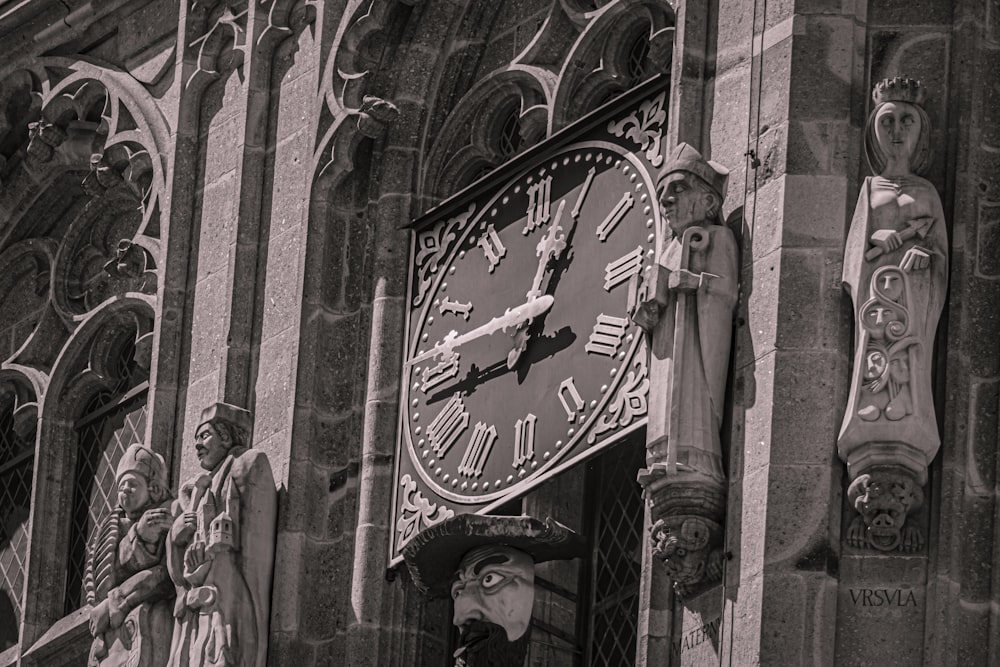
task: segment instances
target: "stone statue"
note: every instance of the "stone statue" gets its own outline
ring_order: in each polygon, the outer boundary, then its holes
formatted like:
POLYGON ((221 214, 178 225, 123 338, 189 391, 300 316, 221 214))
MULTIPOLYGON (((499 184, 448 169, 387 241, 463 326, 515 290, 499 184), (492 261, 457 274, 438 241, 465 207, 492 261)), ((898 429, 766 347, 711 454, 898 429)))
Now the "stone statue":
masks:
POLYGON ((534 594, 534 568, 536 563, 579 556, 582 550, 582 542, 574 532, 549 518, 543 521, 530 517, 490 516, 462 514, 429 527, 417 534, 405 547, 403 554, 414 582, 420 590, 432 596, 450 595, 454 604, 453 623, 461 629, 461 645, 455 654, 455 667, 522 667, 527 651, 534 594))
POLYGON ((647 437, 647 467, 639 476, 652 510, 654 553, 665 560, 677 589, 687 591, 700 581, 720 577, 722 568, 708 567, 721 559, 721 526, 725 515, 726 479, 723 465, 720 432, 732 334, 732 315, 738 299, 738 248, 732 231, 721 222, 721 211, 729 171, 715 162, 707 161, 691 146, 681 142, 669 156, 659 174, 657 186, 660 208, 674 234, 660 253, 655 280, 647 290, 647 298, 633 314, 633 321, 650 334, 650 385, 647 437), (679 527, 697 524, 707 528, 699 532, 698 549, 677 547, 691 535, 679 527))
POLYGON ((875 176, 864 179, 845 248, 843 284, 853 300, 855 317, 855 349, 850 394, 838 442, 839 455, 848 465, 850 502, 861 513, 848 529, 848 542, 857 547, 869 546, 882 550, 916 550, 923 544, 919 529, 905 518, 921 504, 927 468, 940 445, 931 387, 932 354, 936 329, 945 298, 948 271, 947 234, 940 198, 934 186, 921 176, 930 165, 930 124, 922 106, 925 90, 916 80, 899 77, 876 84, 873 93, 874 106, 865 131, 866 157, 875 176))
POLYGON ((134 444, 127 449, 117 467, 118 505, 100 524, 89 545, 85 569, 85 599, 92 607, 90 614, 90 630, 93 637, 88 663, 89 667, 161 667, 167 663, 171 631, 170 600, 174 592, 169 579, 165 562, 165 538, 172 522, 166 468, 163 457, 142 445, 134 444))
POLYGON ((203 411, 194 444, 201 467, 207 471, 183 483, 173 510, 174 519, 167 540, 167 559, 170 576, 176 587, 175 619, 169 667, 264 667, 266 663, 270 595, 273 565, 276 515, 276 489, 267 455, 246 447, 252 421, 249 411, 219 402, 203 411))

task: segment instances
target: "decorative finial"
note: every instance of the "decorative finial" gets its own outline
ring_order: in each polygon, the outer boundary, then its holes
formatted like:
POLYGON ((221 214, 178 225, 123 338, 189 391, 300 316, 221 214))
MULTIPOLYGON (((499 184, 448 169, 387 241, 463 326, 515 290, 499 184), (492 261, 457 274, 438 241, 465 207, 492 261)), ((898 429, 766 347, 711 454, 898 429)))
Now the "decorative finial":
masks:
POLYGON ((898 76, 891 79, 884 79, 875 85, 872 94, 873 101, 877 105, 887 102, 903 102, 923 106, 926 90, 920 81, 904 76, 898 76))

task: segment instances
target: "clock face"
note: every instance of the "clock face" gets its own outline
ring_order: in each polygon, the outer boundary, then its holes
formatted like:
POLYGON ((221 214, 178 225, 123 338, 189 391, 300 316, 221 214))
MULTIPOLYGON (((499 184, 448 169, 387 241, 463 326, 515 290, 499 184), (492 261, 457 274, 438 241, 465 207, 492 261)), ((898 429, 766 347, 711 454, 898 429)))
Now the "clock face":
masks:
POLYGON ((645 340, 628 318, 652 270, 662 228, 654 188, 646 167, 635 155, 611 143, 592 141, 564 147, 468 206, 464 212, 416 235, 402 392, 401 455, 410 457, 405 469, 444 502, 485 507, 524 491, 556 468, 641 424, 646 412, 645 340))

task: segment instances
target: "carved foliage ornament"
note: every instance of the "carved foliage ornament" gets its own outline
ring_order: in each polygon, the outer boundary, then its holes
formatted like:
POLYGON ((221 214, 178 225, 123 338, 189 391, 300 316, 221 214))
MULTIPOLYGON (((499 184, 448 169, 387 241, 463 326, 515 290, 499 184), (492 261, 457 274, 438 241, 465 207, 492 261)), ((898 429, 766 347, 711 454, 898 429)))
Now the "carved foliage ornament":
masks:
POLYGON ((658 167, 664 162, 661 152, 662 127, 666 120, 665 97, 666 93, 662 92, 656 97, 642 103, 639 108, 620 120, 609 122, 608 131, 620 138, 623 134, 645 152, 652 165, 658 167))

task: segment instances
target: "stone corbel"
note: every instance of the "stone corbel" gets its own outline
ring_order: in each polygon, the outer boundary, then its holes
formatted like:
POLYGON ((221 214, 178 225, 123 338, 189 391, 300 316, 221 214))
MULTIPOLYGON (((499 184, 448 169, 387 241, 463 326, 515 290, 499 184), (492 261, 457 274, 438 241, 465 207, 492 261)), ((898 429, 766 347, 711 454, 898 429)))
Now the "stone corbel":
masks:
POLYGON ((364 136, 374 139, 382 135, 388 126, 396 120, 399 114, 398 108, 390 102, 374 96, 366 95, 358 112, 357 125, 358 129, 364 136))

